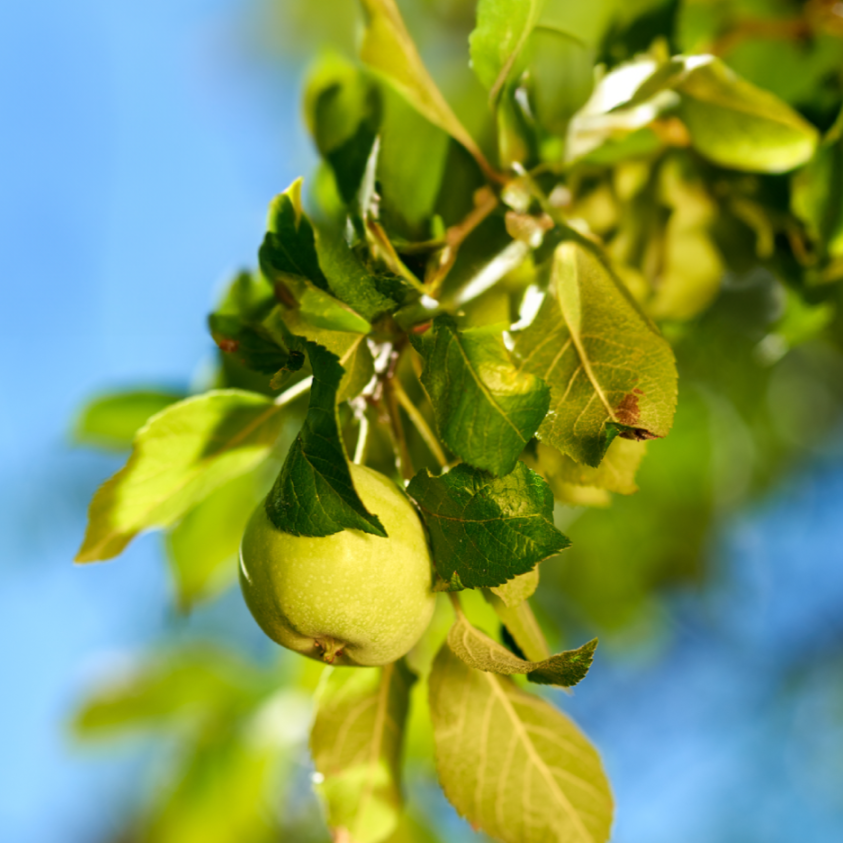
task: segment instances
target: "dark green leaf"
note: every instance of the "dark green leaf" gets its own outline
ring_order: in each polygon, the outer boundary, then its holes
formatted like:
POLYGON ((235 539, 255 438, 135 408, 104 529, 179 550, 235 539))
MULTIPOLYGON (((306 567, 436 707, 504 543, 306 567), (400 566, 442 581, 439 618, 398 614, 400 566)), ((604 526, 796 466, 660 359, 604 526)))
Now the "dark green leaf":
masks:
POLYGON ((116 450, 130 449, 135 434, 150 418, 170 405, 184 398, 184 394, 161 391, 139 391, 103 395, 90 401, 84 406, 74 426, 73 434, 75 439, 83 443, 116 450))
POLYGON ((378 129, 380 107, 377 89, 367 77, 350 63, 332 54, 324 58, 310 74, 304 96, 305 116, 317 147, 332 168, 340 194, 346 203, 351 203, 360 186, 378 129))
POLYGON ((426 471, 417 474, 408 486, 408 493, 419 505, 430 533, 435 564, 438 573, 452 589, 497 586, 533 568, 536 564, 569 546, 570 541, 553 526, 553 496, 546 483, 520 461, 509 475, 497 478, 462 464, 442 476, 434 477, 426 471))
POLYGON ((312 226, 302 209, 301 196, 302 179, 297 179, 287 190, 274 198, 270 205, 267 223, 267 234, 259 253, 261 269, 271 283, 281 283, 287 286, 297 298, 307 282, 321 290, 328 290, 328 284, 319 265, 312 226))
POLYGON ((529 680, 538 684, 548 684, 563 687, 572 687, 584 679, 591 665, 598 640, 594 639, 578 648, 560 653, 540 661, 525 661, 470 624, 464 615, 460 615, 448 634, 448 644, 454 654, 470 667, 478 670, 505 675, 526 674, 529 680))
POLYGON ((571 241, 558 246, 553 257, 551 289, 532 324, 517 336, 515 354, 522 368, 543 378, 551 386, 550 412, 540 428, 538 437, 586 465, 598 466, 613 438, 619 434, 626 438, 643 439, 665 436, 670 428, 676 404, 676 369, 672 350, 649 320, 643 316, 620 283, 591 252, 571 241))
POLYGON ((540 378, 517 371, 504 344, 500 327, 474 328, 459 332, 452 317, 440 316, 435 320, 433 330, 416 341, 416 347, 426 360, 421 379, 433 406, 440 435, 450 449, 468 463, 498 475, 508 474, 514 467, 519 455, 544 418, 549 405, 550 391, 540 378))
MULTIPOLYGON (((376 274, 367 269, 345 240, 344 233, 339 226, 317 226, 316 238, 320 261, 326 275, 332 293, 366 320, 371 321, 384 313, 395 309, 398 299, 393 299, 381 278, 376 274)), ((362 326, 352 329, 366 333, 362 326)))
POLYGON ((836 122, 821 143, 812 161, 793 177, 792 204, 793 210, 804 222, 812 239, 817 243, 821 254, 836 257, 843 256, 843 111, 841 111, 836 122))
POLYGON ((279 475, 266 501, 267 512, 270 519, 279 530, 296 535, 325 536, 347 529, 355 529, 381 536, 387 536, 378 518, 368 512, 354 489, 340 432, 337 414, 337 391, 345 372, 336 355, 313 342, 307 341, 306 346, 313 373, 309 409, 303 428, 289 452, 279 475))
POLYGON ((317 788, 327 804, 328 823, 339 840, 343 832, 356 843, 380 843, 396 828, 401 811, 400 770, 404 728, 408 713, 410 691, 415 677, 400 660, 382 668, 334 668, 321 687, 310 742, 314 765, 323 778, 317 788))
POLYGON ((287 366, 290 361, 290 351, 280 345, 260 323, 250 325, 237 316, 216 313, 209 316, 209 328, 214 341, 223 352, 234 354, 248 369, 270 375, 287 366))
POLYGON ((320 266, 313 229, 301 206, 301 178, 285 192, 276 197, 270 207, 268 226, 269 230, 258 254, 263 275, 276 287, 276 295, 288 306, 297 305, 313 325, 333 330, 367 333, 372 328, 368 321, 329 293, 329 283, 320 266))

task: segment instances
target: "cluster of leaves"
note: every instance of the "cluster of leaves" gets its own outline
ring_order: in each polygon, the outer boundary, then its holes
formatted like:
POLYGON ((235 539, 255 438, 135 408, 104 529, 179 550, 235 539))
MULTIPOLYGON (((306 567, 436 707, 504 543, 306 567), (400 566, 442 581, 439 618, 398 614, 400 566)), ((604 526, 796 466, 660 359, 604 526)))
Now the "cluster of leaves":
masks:
MULTIPOLYGON (((578 605, 605 627, 629 616, 625 609, 684 552, 692 573, 714 503, 732 504, 776 472, 794 446, 759 407, 789 349, 837 328, 843 269, 843 130, 840 40, 822 2, 791 18, 769 18, 810 43, 812 86, 774 93, 737 74, 718 54, 739 55, 749 23, 730 17, 729 4, 649 2, 596 21, 556 0, 478 0, 468 43, 483 110, 454 108, 426 69, 393 0, 361 0, 365 21, 359 63, 331 54, 312 68, 305 91, 305 118, 322 161, 304 196, 300 180, 272 201, 257 270, 239 275, 208 322, 222 359, 216 387, 191 397, 136 392, 95 402, 80 423, 86 436, 119 445, 136 429, 130 461, 95 495, 79 561, 113 558, 142 530, 164 527, 182 607, 214 595, 234 580, 236 547, 249 514, 262 498, 277 529, 313 537, 352 528, 383 536, 383 526, 358 498, 348 470, 348 455, 404 482, 429 532, 439 591, 450 591, 457 618, 449 630, 439 619, 409 658, 381 669, 336 669, 320 685, 310 747, 335 839, 365 843, 426 839, 400 808, 402 736, 409 729, 408 747, 432 740, 441 787, 460 813, 495 839, 605 841, 611 825, 611 796, 595 750, 564 714, 525 689, 525 682, 571 687, 586 676, 596 641, 552 656, 529 602, 538 584, 538 566, 570 545, 553 518, 564 507, 599 507, 644 488, 642 495, 581 515, 568 563, 542 564, 548 607, 578 605), (643 462, 647 441, 667 436, 677 407, 677 357, 683 386, 675 433, 643 462), (761 477, 739 480, 749 450, 763 453, 761 477), (426 732, 412 717, 426 696, 430 714, 426 732), (648 470, 657 496, 647 499, 648 470), (662 544, 650 540, 668 524, 662 544)), ((221 741, 244 753, 251 720, 267 701, 256 691, 221 741)), ((229 750, 197 737, 197 753, 229 750)), ((248 762, 266 770, 263 750, 248 762)))

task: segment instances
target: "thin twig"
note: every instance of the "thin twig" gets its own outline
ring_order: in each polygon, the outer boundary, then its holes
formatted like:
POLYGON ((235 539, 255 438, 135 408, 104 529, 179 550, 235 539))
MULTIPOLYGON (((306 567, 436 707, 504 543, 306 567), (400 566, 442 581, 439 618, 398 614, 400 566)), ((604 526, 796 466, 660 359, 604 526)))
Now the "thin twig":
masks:
POLYGON ((406 412, 410 420, 416 428, 427 446, 441 467, 446 468, 448 464, 447 458, 439 442, 424 417, 406 393, 397 379, 392 386, 399 404, 406 412))
POLYGON ((458 619, 464 618, 464 613, 462 608, 460 599, 457 593, 453 592, 449 592, 448 596, 453 607, 456 615, 458 619))
POLYGON ((358 416, 359 428, 353 459, 354 463, 360 465, 364 463, 365 459, 370 428, 368 417, 365 410, 358 416))
POLYGON ((280 394, 274 400, 274 404, 279 407, 287 405, 305 393, 311 388, 313 377, 309 376, 280 394))
POLYGON ((425 282, 428 293, 432 298, 436 298, 447 275, 455 263, 459 248, 467 238, 495 209, 500 201, 491 189, 485 187, 478 190, 475 194, 475 206, 465 219, 448 229, 445 235, 446 245, 440 256, 438 265, 434 268, 425 282))
POLYGON ((397 381, 397 371, 403 350, 403 345, 394 348, 387 371, 383 374, 381 399, 389 421, 389 427, 403 478, 407 481, 411 480, 415 473, 413 467, 401 419, 399 406, 395 392, 395 385, 397 381))

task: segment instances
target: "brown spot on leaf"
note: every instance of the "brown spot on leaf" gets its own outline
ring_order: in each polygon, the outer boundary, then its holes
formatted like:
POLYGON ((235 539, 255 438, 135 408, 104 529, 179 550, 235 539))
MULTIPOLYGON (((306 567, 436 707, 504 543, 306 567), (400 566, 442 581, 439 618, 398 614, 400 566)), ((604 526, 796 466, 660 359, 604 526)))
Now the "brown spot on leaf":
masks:
POLYGON ((216 344, 223 352, 232 353, 237 351, 239 347, 239 341, 222 337, 215 337, 216 344))
POLYGON ((625 425, 634 426, 638 421, 640 417, 639 399, 637 394, 643 394, 637 389, 632 392, 626 394, 619 404, 615 407, 615 415, 618 422, 625 425))

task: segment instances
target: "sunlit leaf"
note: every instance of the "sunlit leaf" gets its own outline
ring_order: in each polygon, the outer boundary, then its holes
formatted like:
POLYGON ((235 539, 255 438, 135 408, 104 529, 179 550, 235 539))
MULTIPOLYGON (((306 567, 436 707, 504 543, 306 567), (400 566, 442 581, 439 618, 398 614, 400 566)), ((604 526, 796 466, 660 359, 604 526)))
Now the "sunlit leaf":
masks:
POLYGON ((361 56, 364 62, 387 78, 416 109, 432 123, 438 126, 465 147, 485 170, 490 170, 488 163, 476 143, 466 130, 444 98, 425 67, 402 19, 394 0, 360 0, 367 14, 368 20, 361 48, 361 56))
POLYGON ((408 486, 408 494, 418 503, 430 533, 436 570, 452 589, 497 586, 533 568, 536 564, 569 546, 570 541, 553 526, 553 499, 551 491, 540 477, 520 462, 510 474, 499 478, 462 464, 442 476, 435 477, 424 471, 416 475, 408 486))
POLYGON ((550 839, 575 843, 603 843, 608 839, 612 817, 612 798, 597 752, 574 724, 548 703, 518 689, 511 679, 469 668, 445 644, 437 657, 430 678, 430 701, 434 730, 438 777, 447 796, 459 813, 476 826, 504 843, 544 843, 550 839))
POLYGON ((526 600, 535 593, 539 583, 539 569, 537 565, 530 571, 514 578, 499 586, 492 587, 490 590, 502 600, 506 606, 514 608, 526 600))
POLYGON ((116 450, 130 449, 135 434, 152 416, 185 397, 183 393, 163 391, 138 390, 103 395, 88 402, 82 409, 75 423, 73 431, 74 438, 83 443, 116 450))
POLYGON ((450 144, 449 135, 438 126, 428 120, 412 107, 407 100, 386 87, 383 93, 383 115, 377 163, 378 192, 381 198, 381 214, 386 224, 400 219, 407 227, 407 235, 419 233, 424 238, 428 233, 420 228, 432 215, 441 187, 450 144))
POLYGON ((140 530, 171 525, 223 483, 250 470, 267 457, 279 434, 283 420, 281 408, 262 395, 234 390, 220 390, 206 393, 172 405, 152 418, 137 434, 132 453, 126 465, 97 491, 90 506, 88 528, 75 561, 88 562, 112 558, 120 553, 140 530))
POLYGON ((250 472, 229 482, 212 493, 187 513, 168 535, 167 544, 179 605, 184 610, 189 610, 198 602, 215 596, 235 582, 237 577, 237 555, 244 530, 251 514, 268 490, 272 480, 260 466, 258 470, 250 472))
POLYGON ((740 78, 719 60, 708 57, 703 60, 687 60, 685 72, 675 87, 681 97, 680 116, 688 128, 694 147, 703 155, 721 166, 747 171, 776 173, 789 171, 812 158, 818 139, 818 134, 815 128, 776 96, 740 78))
POLYGON ((409 693, 415 678, 401 661, 379 668, 334 668, 320 690, 316 716, 311 733, 310 743, 315 767, 321 777, 317 790, 326 802, 329 824, 338 840, 347 838, 355 843, 381 843, 396 829, 401 809, 400 770, 404 728, 409 706, 409 693))
POLYGON ((571 241, 557 247, 553 259, 551 288, 534 322, 517 336, 515 354, 522 369, 540 376, 551 388, 550 412, 539 430, 539 438, 587 465, 598 466, 611 442, 618 433, 626 438, 643 439, 665 436, 671 427, 676 401, 676 366, 670 347, 632 301, 627 292, 591 252, 571 241))
POLYGON ((483 594, 486 600, 490 605, 505 628, 527 659, 537 662, 543 661, 551 657, 551 653, 543 632, 527 600, 507 604, 503 598, 508 596, 500 593, 501 589, 484 589, 483 594))
POLYGON ((292 334, 320 345, 336 356, 344 370, 337 392, 337 401, 341 402, 358 395, 374 375, 374 367, 372 355, 366 340, 366 335, 361 333, 330 330, 313 325, 300 310, 295 309, 288 311, 282 311, 285 325, 292 334))
POLYGON ((618 437, 612 441, 600 465, 596 468, 576 461, 551 446, 541 442, 537 445, 534 459, 525 456, 526 463, 544 477, 558 500, 570 502, 567 487, 572 485, 628 495, 639 490, 634 478, 646 451, 646 443, 618 437))

